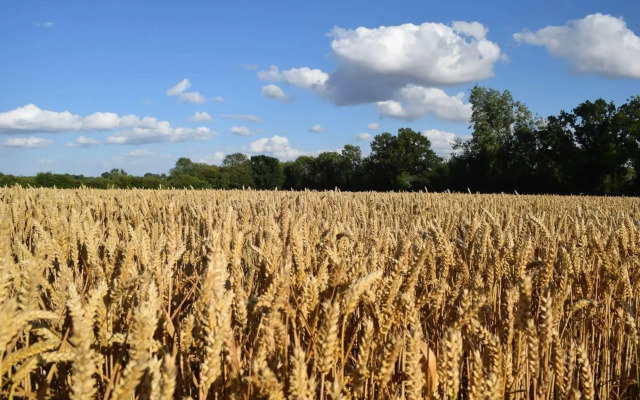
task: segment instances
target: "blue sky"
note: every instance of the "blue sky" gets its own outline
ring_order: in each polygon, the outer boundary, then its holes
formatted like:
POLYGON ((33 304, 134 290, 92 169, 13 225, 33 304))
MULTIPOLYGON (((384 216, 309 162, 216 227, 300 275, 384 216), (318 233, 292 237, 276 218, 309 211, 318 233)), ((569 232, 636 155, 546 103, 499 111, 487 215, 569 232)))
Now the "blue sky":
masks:
POLYGON ((621 104, 631 96, 640 94, 640 4, 632 1, 393 1, 110 1, 27 1, 2 3, 0 15, 0 172, 27 175, 43 171, 96 174, 118 167, 135 174, 168 171, 179 157, 216 164, 229 153, 268 154, 287 160, 301 155, 339 149, 347 143, 360 145, 366 154, 370 136, 408 126, 427 135, 439 153, 448 154, 453 138, 468 135, 468 91, 474 84, 507 90, 542 117, 599 97, 621 104))

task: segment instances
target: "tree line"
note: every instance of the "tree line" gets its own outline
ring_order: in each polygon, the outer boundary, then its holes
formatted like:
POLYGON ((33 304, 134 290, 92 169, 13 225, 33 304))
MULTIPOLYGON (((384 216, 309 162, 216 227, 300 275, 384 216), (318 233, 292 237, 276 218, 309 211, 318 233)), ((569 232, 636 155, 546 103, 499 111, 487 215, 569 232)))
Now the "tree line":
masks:
POLYGON ((0 186, 17 184, 44 187, 73 188, 81 186, 99 188, 148 188, 169 187, 203 189, 207 188, 224 189, 253 188, 257 189, 330 190, 337 188, 346 191, 415 191, 419 190, 444 191, 504 192, 574 194, 640 195, 640 178, 636 172, 640 167, 640 96, 633 97, 620 106, 602 99, 583 102, 572 110, 543 118, 536 116, 521 102, 514 100, 510 92, 475 86, 470 93, 472 134, 468 140, 456 140, 453 154, 445 159, 435 153, 428 138, 409 128, 400 128, 395 136, 387 132, 375 136, 371 143, 371 153, 364 157, 359 146, 345 145, 341 152, 325 152, 315 156, 300 156, 294 161, 284 162, 266 155, 247 156, 241 153, 227 155, 220 166, 194 162, 187 158, 180 158, 168 174, 148 174, 133 177, 121 169, 114 169, 97 177, 43 172, 31 178, 0 174, 0 186))

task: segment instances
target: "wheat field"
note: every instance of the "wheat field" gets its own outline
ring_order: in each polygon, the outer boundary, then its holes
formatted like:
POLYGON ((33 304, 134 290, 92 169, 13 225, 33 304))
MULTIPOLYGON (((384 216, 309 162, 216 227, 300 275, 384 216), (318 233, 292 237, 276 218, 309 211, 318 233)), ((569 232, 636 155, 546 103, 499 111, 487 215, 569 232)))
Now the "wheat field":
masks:
POLYGON ((143 190, 88 190, 24 189, 16 187, 0 189, 0 398, 111 399, 630 399, 640 399, 638 329, 640 317, 640 198, 618 198, 405 193, 376 193, 143 190))

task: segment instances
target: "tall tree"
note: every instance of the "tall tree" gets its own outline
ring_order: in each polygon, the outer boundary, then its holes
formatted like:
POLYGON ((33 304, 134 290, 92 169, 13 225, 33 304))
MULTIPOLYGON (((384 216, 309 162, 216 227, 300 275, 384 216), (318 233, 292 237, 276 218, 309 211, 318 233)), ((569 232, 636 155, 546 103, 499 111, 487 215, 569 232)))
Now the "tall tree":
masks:
POLYGON ((443 161, 431 148, 431 143, 427 137, 408 128, 400 128, 396 137, 387 132, 375 136, 371 144, 371 153, 366 162, 369 187, 380 190, 412 190, 420 189, 429 184, 432 172, 443 161))
POLYGON ((593 194, 599 193, 606 194, 617 193, 621 191, 626 175, 626 168, 631 158, 629 150, 629 140, 632 139, 621 126, 622 119, 618 115, 618 110, 613 102, 608 103, 601 98, 593 102, 589 101, 581 103, 569 116, 569 122, 572 129, 574 138, 579 148, 580 172, 577 177, 583 192, 593 194))
POLYGON ((301 190, 308 189, 317 189, 316 183, 314 179, 315 163, 315 158, 311 156, 300 156, 294 161, 288 162, 284 164, 285 181, 283 187, 287 189, 301 190))
POLYGON ((252 166, 248 157, 242 153, 234 153, 226 156, 223 161, 222 172, 226 177, 226 187, 231 188, 253 187, 254 185, 252 166))
POLYGON ((359 146, 345 145, 341 153, 342 163, 338 180, 338 186, 345 190, 359 190, 362 185, 361 179, 362 171, 362 153, 359 146))
POLYGON ((455 148, 462 151, 453 160, 454 167, 453 171, 460 175, 453 178, 466 183, 474 189, 485 191, 497 191, 509 177, 511 167, 515 161, 510 150, 519 147, 518 139, 531 140, 530 134, 535 128, 535 122, 531 113, 525 105, 513 99, 511 93, 507 90, 501 93, 493 89, 476 86, 471 91, 469 99, 472 106, 471 125, 473 129, 472 136, 468 141, 456 143, 455 148))
POLYGON ((631 98, 618 109, 617 117, 622 136, 626 138, 627 152, 630 159, 625 168, 625 172, 632 182, 632 193, 636 195, 640 195, 640 95, 631 98))
POLYGON ((259 189, 267 189, 282 188, 282 184, 284 183, 284 172, 283 167, 279 160, 276 158, 264 155, 260 155, 256 156, 252 156, 250 161, 251 163, 252 173, 255 186, 259 189))

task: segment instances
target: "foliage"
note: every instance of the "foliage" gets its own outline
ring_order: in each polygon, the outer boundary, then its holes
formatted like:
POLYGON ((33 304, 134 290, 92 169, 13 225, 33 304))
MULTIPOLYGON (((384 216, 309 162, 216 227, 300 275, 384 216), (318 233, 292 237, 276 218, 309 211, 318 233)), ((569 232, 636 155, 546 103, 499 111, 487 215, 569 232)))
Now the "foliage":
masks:
POLYGON ((542 118, 533 115, 526 105, 514 99, 510 92, 476 86, 471 90, 469 98, 472 108, 470 140, 457 140, 454 153, 445 160, 434 152, 427 137, 409 128, 400 128, 396 135, 386 132, 376 135, 371 142, 371 153, 364 157, 359 146, 347 145, 339 152, 324 152, 315 156, 303 155, 292 161, 282 162, 272 156, 235 153, 227 155, 220 166, 194 162, 188 158, 179 158, 168 175, 147 173, 142 177, 133 176, 121 169, 115 168, 97 178, 47 172, 38 173, 34 178, 0 174, 0 187, 13 185, 66 188, 150 188, 239 189, 244 188, 309 190, 378 191, 417 191, 426 189, 432 191, 469 191, 491 193, 499 192, 577 194, 640 195, 640 102, 640 96, 633 97, 619 107, 602 99, 583 102, 570 111, 561 110, 558 114, 542 118))

